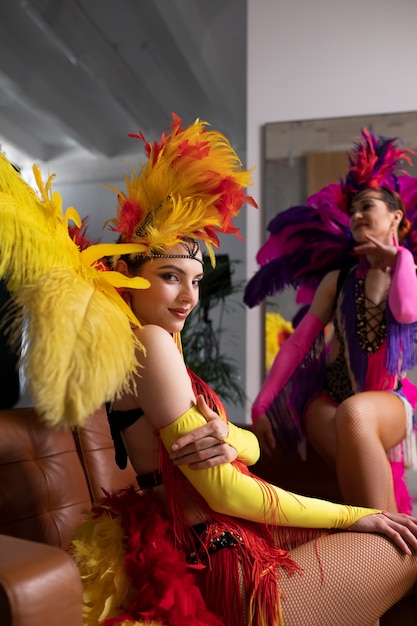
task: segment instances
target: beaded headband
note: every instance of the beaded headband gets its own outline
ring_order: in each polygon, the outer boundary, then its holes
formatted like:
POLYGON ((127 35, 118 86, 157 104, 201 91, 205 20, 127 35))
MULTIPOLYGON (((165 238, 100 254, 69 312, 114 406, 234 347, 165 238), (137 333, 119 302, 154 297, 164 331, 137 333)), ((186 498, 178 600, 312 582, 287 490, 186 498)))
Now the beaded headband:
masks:
POLYGON ((204 261, 196 256, 200 250, 200 246, 196 240, 187 238, 186 240, 181 241, 181 245, 187 250, 188 254, 166 254, 162 253, 158 254, 151 254, 147 255, 147 258, 186 258, 195 260, 201 263, 204 268, 204 261))

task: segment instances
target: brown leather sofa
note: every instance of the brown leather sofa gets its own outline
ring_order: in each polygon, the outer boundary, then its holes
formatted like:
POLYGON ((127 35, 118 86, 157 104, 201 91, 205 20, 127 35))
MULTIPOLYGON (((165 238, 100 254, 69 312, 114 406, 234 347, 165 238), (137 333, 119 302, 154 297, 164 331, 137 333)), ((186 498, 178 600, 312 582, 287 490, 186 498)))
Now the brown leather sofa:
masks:
POLYGON ((97 411, 87 422, 85 427, 75 430, 52 430, 40 423, 34 409, 0 410, 0 626, 82 626, 82 592, 80 576, 74 563, 67 551, 68 541, 76 525, 82 520, 84 511, 91 508, 93 502, 103 494, 102 489, 119 488, 135 481, 135 475, 131 465, 122 473, 115 464, 113 447, 104 410, 97 411))
MULTIPOLYGON (((82 520, 84 511, 91 508, 93 502, 100 498, 103 491, 122 487, 135 482, 135 476, 132 466, 121 472, 115 464, 113 446, 104 409, 98 411, 89 419, 84 427, 76 430, 52 430, 40 423, 34 409, 0 410, 0 626, 82 626, 82 589, 78 570, 67 551, 68 541, 76 525, 82 520)), ((313 456, 307 464, 301 462, 298 456, 279 461, 264 457, 253 468, 256 474, 295 492, 337 499, 337 489, 334 476, 313 456)))

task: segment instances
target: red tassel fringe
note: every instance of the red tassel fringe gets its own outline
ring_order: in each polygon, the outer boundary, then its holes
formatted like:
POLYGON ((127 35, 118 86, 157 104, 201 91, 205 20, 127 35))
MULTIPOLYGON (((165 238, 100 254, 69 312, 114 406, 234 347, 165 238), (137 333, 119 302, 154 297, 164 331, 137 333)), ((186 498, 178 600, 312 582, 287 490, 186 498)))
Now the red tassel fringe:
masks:
POLYGON ((96 515, 109 513, 108 506, 112 507, 110 513, 121 515, 121 524, 126 534, 125 561, 126 571, 132 582, 132 594, 123 614, 105 621, 103 626, 111 626, 128 621, 159 622, 165 626, 223 626, 221 620, 208 610, 196 582, 194 572, 187 563, 183 552, 175 548, 172 533, 172 524, 162 516, 152 494, 138 495, 133 488, 108 495, 94 511, 96 515))

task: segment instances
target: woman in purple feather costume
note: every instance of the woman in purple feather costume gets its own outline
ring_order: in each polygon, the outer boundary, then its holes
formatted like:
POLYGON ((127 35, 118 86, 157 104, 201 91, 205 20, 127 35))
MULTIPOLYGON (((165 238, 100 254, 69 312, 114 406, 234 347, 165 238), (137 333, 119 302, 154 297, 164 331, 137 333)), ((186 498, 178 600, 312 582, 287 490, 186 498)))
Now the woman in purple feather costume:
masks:
POLYGON ((278 214, 269 225, 270 237, 256 256, 260 267, 245 289, 245 303, 251 307, 291 285, 298 290, 298 301, 309 305, 295 331, 280 350, 251 410, 255 429, 265 451, 270 453, 278 446, 283 453, 298 446, 306 436, 319 454, 336 469, 340 489, 345 502, 409 513, 412 507, 404 476, 404 467, 417 467, 413 416, 417 398, 415 387, 404 374, 417 364, 417 281, 415 259, 417 252, 417 179, 398 169, 403 161, 411 165, 410 150, 398 148, 398 139, 376 136, 364 129, 349 158, 349 168, 345 180, 328 186, 309 198, 306 206, 296 206, 278 214), (333 322, 334 336, 329 352, 324 350, 323 328, 333 322))

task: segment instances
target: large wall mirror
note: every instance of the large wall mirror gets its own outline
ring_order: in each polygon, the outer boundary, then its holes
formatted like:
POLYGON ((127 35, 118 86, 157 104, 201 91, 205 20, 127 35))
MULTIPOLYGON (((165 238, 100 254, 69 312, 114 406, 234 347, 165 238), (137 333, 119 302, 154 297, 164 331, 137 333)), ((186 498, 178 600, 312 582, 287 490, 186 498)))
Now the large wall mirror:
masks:
MULTIPOLYGON (((264 129, 264 180, 265 236, 267 235, 266 227, 275 214, 297 204, 305 204, 307 197, 330 182, 336 182, 345 175, 348 163, 346 154, 352 147, 354 141, 358 139, 361 129, 365 127, 377 134, 401 138, 405 146, 417 151, 417 112, 387 114, 281 122, 267 124, 264 129)), ((268 299, 265 304, 265 322, 266 334, 273 323, 268 321, 279 316, 269 315, 277 313, 285 320, 291 320, 298 308, 295 302, 295 294, 288 289, 285 293, 268 299)), ((265 366, 267 370, 271 361, 271 350, 266 347, 265 366)), ((417 176, 417 155, 414 160, 415 168, 409 170, 412 175, 417 176)), ((285 324, 281 330, 285 337, 285 324)))

